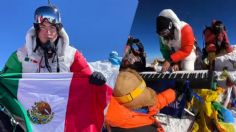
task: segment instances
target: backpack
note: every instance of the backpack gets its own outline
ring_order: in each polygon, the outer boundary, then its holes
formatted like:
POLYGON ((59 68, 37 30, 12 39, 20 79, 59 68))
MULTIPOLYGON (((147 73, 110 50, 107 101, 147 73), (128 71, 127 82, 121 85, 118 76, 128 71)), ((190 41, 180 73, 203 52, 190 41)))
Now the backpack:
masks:
POLYGON ((122 58, 121 67, 120 65, 120 70, 122 69, 129 68, 133 69, 139 72, 144 70, 146 66, 146 55, 144 51, 144 47, 142 43, 137 39, 129 38, 126 45, 124 57, 122 58))

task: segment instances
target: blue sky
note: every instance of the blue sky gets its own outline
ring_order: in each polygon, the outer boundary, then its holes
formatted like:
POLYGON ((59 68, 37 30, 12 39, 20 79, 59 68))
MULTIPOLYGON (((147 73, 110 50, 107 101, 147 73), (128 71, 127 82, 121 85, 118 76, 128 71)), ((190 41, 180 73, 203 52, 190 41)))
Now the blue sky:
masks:
MULTIPOLYGON (((225 23, 230 42, 236 45, 236 38, 234 37, 236 34, 236 26, 235 4, 234 0, 177 0, 179 1, 173 0, 52 0, 52 3, 58 7, 61 13, 63 25, 69 35, 71 44, 82 52, 88 61, 102 60, 107 59, 108 55, 112 50, 116 50, 121 55, 123 54, 124 46, 129 34, 133 35, 141 40, 144 44, 148 57, 160 56, 158 39, 155 33, 155 19, 161 10, 168 8, 173 9, 179 18, 191 25, 200 46, 202 46, 202 31, 205 25, 210 25, 213 19, 217 19, 221 20, 225 23)), ((0 24, 0 36, 1 40, 0 57, 0 70, 4 65, 4 64, 12 52, 23 46, 25 39, 26 31, 32 26, 34 10, 38 7, 43 5, 47 5, 47 0, 7 0, 1 1, 0 8, 0 15, 1 19, 0 24)))
POLYGON ((139 4, 136 13, 134 21, 131 30, 131 35, 140 39, 143 43, 147 53, 147 57, 153 58, 151 57, 161 56, 159 49, 159 41, 157 36, 155 32, 155 24, 156 16, 164 9, 172 9, 177 15, 180 19, 188 23, 192 26, 196 38, 201 48, 203 44, 202 37, 202 32, 205 26, 206 25, 210 25, 213 19, 222 20, 226 27, 229 39, 232 44, 236 44, 236 16, 235 12, 236 12, 235 4, 236 4, 235 0, 177 0, 179 1, 173 0, 139 0, 139 4))
MULTIPOLYGON (((88 61, 103 60, 108 58, 109 53, 113 50, 117 50, 119 54, 122 54, 127 37, 129 34, 137 6, 139 0, 51 0, 52 3, 58 7, 61 13, 62 18, 62 22, 70 38, 70 43, 75 47, 81 51, 88 61)), ((43 5, 47 5, 48 0, 5 0, 1 1, 0 8, 0 30, 1 45, 0 52, 0 69, 2 69, 4 65, 11 53, 15 51, 19 48, 23 46, 25 42, 25 36, 28 29, 32 26, 33 22, 34 12, 36 8, 43 5)))

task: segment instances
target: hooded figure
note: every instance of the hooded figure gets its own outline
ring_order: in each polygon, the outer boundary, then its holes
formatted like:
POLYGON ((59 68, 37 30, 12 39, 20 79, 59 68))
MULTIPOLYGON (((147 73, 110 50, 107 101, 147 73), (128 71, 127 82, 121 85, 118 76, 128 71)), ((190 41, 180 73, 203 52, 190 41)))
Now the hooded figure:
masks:
MULTIPOLYGON (((62 72, 66 73, 71 72, 81 74, 89 77, 89 84, 101 85, 105 84, 106 80, 102 73, 96 71, 92 73, 88 64, 86 60, 83 56, 78 50, 74 48, 69 45, 69 38, 65 30, 62 25, 59 10, 54 6, 50 5, 48 6, 43 6, 39 7, 35 10, 34 19, 34 25, 28 31, 26 35, 26 41, 24 46, 16 51, 11 55, 6 63, 2 73, 49 73, 62 72)), ((10 124, 9 120, 5 117, 6 115, 0 110, 0 131, 4 131, 2 129, 2 122, 10 124)), ((12 97, 10 102, 14 102, 16 107, 15 109, 20 106, 15 97, 12 97)), ((4 99, 7 100, 9 99, 5 96, 0 95, 1 97, 0 104, 4 105, 4 99)), ((3 94, 10 92, 1 87, 2 92, 3 94)), ((88 92, 92 92, 97 98, 96 94, 100 94, 101 96, 104 94, 93 92, 88 89, 88 92)), ((12 128, 7 127, 6 130, 13 131, 12 128)), ((26 121, 30 119, 22 119, 26 121)))
POLYGON ((225 27, 222 21, 217 20, 213 20, 211 27, 207 27, 204 31, 203 33, 204 33, 205 46, 206 50, 207 53, 214 52, 216 53, 216 55, 222 54, 226 54, 232 52, 233 50, 230 44, 227 34, 225 30, 225 27))
POLYGON ((106 118, 106 122, 112 132, 119 131, 125 132, 127 131, 131 132, 132 131, 139 132, 148 131, 146 132, 159 131, 163 131, 163 130, 158 122, 154 117, 157 112, 164 107, 175 100, 175 91, 171 89, 168 89, 158 94, 152 89, 146 86, 145 82, 135 70, 127 69, 120 71, 120 72, 117 78, 115 86, 107 112, 106 118))
POLYGON ((159 15, 156 20, 156 31, 157 33, 160 37, 160 50, 165 60, 162 69, 163 72, 168 71, 171 65, 172 69, 176 71, 177 70, 186 70, 190 71, 194 70, 194 64, 196 59, 195 46, 194 47, 195 41, 194 35, 190 25, 182 21, 180 21, 176 14, 170 9, 163 9, 159 15))
POLYGON ((59 10, 54 6, 42 6, 37 8, 35 12, 34 19, 34 26, 29 29, 26 35, 26 41, 24 46, 12 54, 9 58, 3 70, 4 73, 32 73, 53 72, 82 72, 86 74, 91 74, 91 71, 85 59, 81 53, 77 50, 69 45, 69 38, 65 30, 62 25, 59 10))

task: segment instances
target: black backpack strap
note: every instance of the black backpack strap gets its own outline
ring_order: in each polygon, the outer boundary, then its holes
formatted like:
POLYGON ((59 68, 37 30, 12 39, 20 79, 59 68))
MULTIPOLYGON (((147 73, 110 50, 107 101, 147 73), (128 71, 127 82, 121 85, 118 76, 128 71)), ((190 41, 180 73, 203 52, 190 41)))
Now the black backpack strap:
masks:
POLYGON ((211 26, 209 26, 205 25, 205 29, 203 31, 202 36, 203 42, 202 55, 202 59, 205 59, 207 56, 206 48, 205 35, 206 31, 209 30, 212 32, 212 30, 211 26))

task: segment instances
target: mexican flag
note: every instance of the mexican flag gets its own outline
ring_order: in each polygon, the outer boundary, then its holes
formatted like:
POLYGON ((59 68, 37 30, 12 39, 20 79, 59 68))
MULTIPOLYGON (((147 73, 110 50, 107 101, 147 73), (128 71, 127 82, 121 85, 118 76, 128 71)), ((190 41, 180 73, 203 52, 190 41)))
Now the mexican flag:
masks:
POLYGON ((11 113, 17 120, 20 124, 24 124, 26 130, 30 132, 74 132, 101 131, 104 119, 104 109, 111 94, 111 89, 108 85, 98 86, 89 83, 89 79, 88 75, 85 75, 73 73, 24 73, 20 74, 16 73, 11 74, 7 73, 5 74, 1 74, 0 79, 0 104, 4 105, 11 113))

